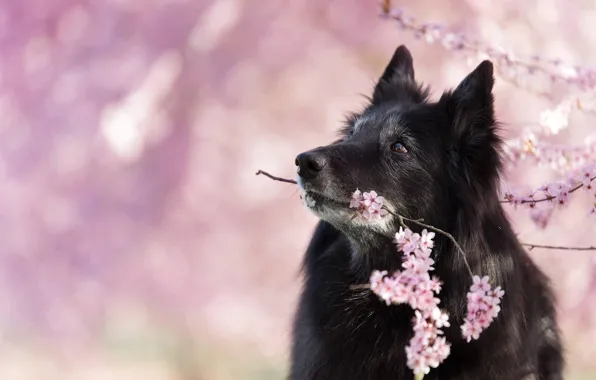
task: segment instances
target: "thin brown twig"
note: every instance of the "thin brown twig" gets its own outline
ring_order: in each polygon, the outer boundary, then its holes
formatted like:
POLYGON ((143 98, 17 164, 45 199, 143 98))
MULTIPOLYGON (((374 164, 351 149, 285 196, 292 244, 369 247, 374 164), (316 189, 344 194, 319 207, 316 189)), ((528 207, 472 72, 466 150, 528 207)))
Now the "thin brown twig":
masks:
POLYGON ((526 243, 521 243, 521 245, 529 247, 529 250, 533 250, 535 248, 545 249, 562 250, 589 251, 596 250, 596 246, 580 247, 559 246, 547 245, 534 244, 526 243))
POLYGON ((279 177, 274 176, 264 171, 260 170, 259 170, 254 174, 259 175, 264 175, 269 178, 274 180, 277 181, 288 183, 297 184, 297 181, 291 179, 287 179, 279 177))
POLYGON ((381 3, 381 7, 383 14, 387 15, 391 11, 392 3, 391 5, 391 0, 382 0, 381 3))
POLYGON ((461 256, 470 275, 472 277, 474 276, 470 266, 467 261, 465 253, 454 237, 449 233, 439 228, 420 222, 424 219, 412 219, 404 217, 398 214, 396 214, 386 208, 385 208, 388 212, 397 218, 402 226, 406 227, 404 220, 417 224, 423 227, 434 231, 443 235, 449 239, 454 245, 461 256))

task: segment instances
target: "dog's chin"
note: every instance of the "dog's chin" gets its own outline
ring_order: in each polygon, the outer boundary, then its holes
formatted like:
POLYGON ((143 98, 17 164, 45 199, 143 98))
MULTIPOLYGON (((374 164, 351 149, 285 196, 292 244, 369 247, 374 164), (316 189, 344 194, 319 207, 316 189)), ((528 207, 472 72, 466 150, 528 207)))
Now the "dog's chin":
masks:
POLYGON ((317 192, 303 190, 302 197, 304 204, 310 211, 321 219, 330 222, 338 219, 347 220, 358 215, 355 210, 349 208, 349 203, 345 202, 341 202, 317 192))
POLYGON ((302 196, 304 205, 316 216, 320 219, 329 223, 349 235, 356 236, 369 233, 371 231, 384 235, 393 236, 393 217, 389 215, 373 220, 368 220, 362 217, 359 212, 349 207, 349 203, 340 201, 326 196, 317 192, 309 191, 303 191, 302 196))

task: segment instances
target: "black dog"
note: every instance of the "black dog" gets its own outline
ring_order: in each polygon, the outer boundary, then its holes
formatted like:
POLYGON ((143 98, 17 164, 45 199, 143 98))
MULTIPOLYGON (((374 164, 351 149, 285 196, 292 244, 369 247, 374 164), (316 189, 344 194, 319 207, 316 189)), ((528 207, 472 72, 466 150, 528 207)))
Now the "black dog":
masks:
POLYGON ((494 112, 492 90, 494 82, 492 62, 484 61, 453 90, 443 94, 438 102, 428 101, 428 89, 415 82, 412 57, 404 46, 399 46, 376 86, 369 104, 362 113, 350 117, 339 141, 298 155, 299 183, 309 201, 309 208, 321 219, 304 258, 305 284, 295 319, 290 380, 384 380, 413 379, 412 371, 406 366, 405 348, 412 334, 412 310, 407 306, 387 306, 368 290, 355 290, 351 285, 367 283, 373 269, 394 271, 400 268, 401 257, 392 241, 399 224, 391 214, 376 221, 362 221, 348 205, 352 192, 374 190, 385 198, 387 207, 397 214, 414 219, 423 218, 425 222, 452 234, 463 249, 474 274, 489 276, 492 284, 505 290, 500 315, 478 339, 466 344, 459 330, 466 313, 467 293, 472 281, 463 260, 446 236, 437 235, 433 252, 437 274, 444 283, 439 305, 450 315, 451 327, 444 332, 452 346, 450 356, 436 369, 432 369, 425 379, 476 379, 480 380, 561 379, 564 365, 553 297, 546 277, 533 263, 518 241, 499 201, 500 144, 494 112))

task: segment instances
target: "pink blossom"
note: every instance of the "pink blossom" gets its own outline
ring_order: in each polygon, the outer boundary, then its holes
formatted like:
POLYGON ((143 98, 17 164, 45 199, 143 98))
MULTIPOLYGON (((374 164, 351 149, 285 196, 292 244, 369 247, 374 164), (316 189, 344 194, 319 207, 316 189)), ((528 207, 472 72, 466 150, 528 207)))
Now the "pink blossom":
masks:
POLYGON ((417 233, 413 233, 411 230, 407 229, 404 230, 401 226, 400 229, 395 235, 395 241, 398 247, 398 250, 402 251, 406 254, 412 253, 418 249, 420 245, 421 241, 420 240, 421 236, 417 233))
POLYGON ((473 276, 473 284, 467 295, 468 304, 467 309, 467 314, 464 323, 461 327, 463 337, 469 342, 472 339, 478 339, 480 334, 484 329, 488 328, 501 309, 499 304, 505 292, 499 287, 491 289, 490 285, 486 276, 482 278, 478 276, 473 276))
POLYGON ((389 273, 386 271, 382 271, 374 270, 371 275, 370 280, 371 288, 373 291, 378 288, 383 280, 383 278, 389 273))
POLYGON ((352 194, 351 201, 349 207, 352 208, 358 208, 361 206, 362 196, 362 192, 361 194, 360 190, 356 189, 356 191, 352 194))
POLYGON ((475 293, 486 292, 491 289, 490 288, 489 280, 488 276, 485 276, 481 278, 478 276, 474 276, 473 279, 473 284, 470 289, 470 291, 475 293))
POLYGON ((467 342, 469 342, 473 339, 478 339, 481 332, 482 332, 482 328, 480 327, 476 321, 474 321, 466 320, 462 326, 461 327, 462 333, 467 342))
POLYGON ((398 283, 393 287, 393 291, 391 299, 391 303, 395 304, 399 304, 408 302, 409 297, 410 293, 410 289, 406 286, 404 284, 400 284, 398 283))
POLYGON ((420 245, 425 248, 433 248, 434 244, 433 240, 435 236, 435 232, 428 232, 425 228, 422 232, 420 240, 420 245))
POLYGON ((359 189, 355 190, 351 197, 349 208, 355 208, 361 214, 363 218, 368 220, 377 219, 388 214, 387 210, 382 207, 385 201, 384 197, 380 196, 379 197, 375 191, 361 193, 359 189))
POLYGON ((440 280, 436 277, 434 277, 429 281, 429 285, 433 291, 434 292, 438 294, 441 290, 441 286, 442 284, 440 280))
POLYGON ((435 321, 436 326, 439 328, 445 327, 449 327, 450 325, 449 321, 448 320, 448 315, 440 310, 439 308, 434 308, 431 314, 431 318, 435 321))
POLYGON ((500 298, 502 298, 504 294, 504 291, 500 288, 502 287, 498 286, 492 290, 488 291, 487 294, 488 295, 494 299, 492 300, 498 303, 496 303, 497 305, 500 301, 500 298))
POLYGON ((502 308, 498 305, 489 305, 486 311, 492 318, 496 318, 501 309, 502 308))
POLYGON ((418 309, 424 312, 428 313, 432 311, 439 303, 439 299, 434 297, 434 295, 432 291, 424 289, 417 289, 410 298, 410 304, 414 309, 418 309))

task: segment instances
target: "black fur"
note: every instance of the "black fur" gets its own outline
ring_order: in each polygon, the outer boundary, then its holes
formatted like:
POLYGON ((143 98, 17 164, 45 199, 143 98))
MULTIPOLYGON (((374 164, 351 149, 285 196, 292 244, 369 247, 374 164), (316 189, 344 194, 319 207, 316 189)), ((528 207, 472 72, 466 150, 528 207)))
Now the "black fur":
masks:
POLYGON ((381 380, 413 379, 412 372, 406 365, 404 348, 412 334, 412 310, 406 306, 387 306, 367 290, 351 290, 350 285, 367 283, 372 270, 397 270, 402 262, 392 241, 398 223, 394 219, 384 225, 357 223, 346 203, 354 189, 377 191, 397 213, 410 218, 424 218, 425 222, 451 233, 460 244, 474 273, 489 276, 493 284, 501 286, 505 292, 499 316, 477 341, 467 343, 462 339, 460 329, 466 310, 466 294, 472 282, 463 261, 449 240, 439 234, 434 241, 435 273, 444 281, 440 306, 450 314, 451 326, 444 333, 452 345, 450 356, 436 369, 432 370, 424 379, 528 379, 561 380, 564 363, 553 297, 546 277, 531 260, 518 241, 499 201, 497 186, 500 168, 500 146, 493 106, 493 65, 485 60, 452 91, 447 92, 436 102, 428 101, 428 89, 415 82, 411 55, 405 47, 399 46, 375 88, 370 104, 363 112, 350 117, 339 141, 301 154, 297 158, 299 182, 306 194, 315 201, 312 211, 322 219, 317 226, 304 259, 305 282, 294 324, 290 380, 381 380), (403 143, 408 152, 395 152, 390 147, 397 142, 403 143))

